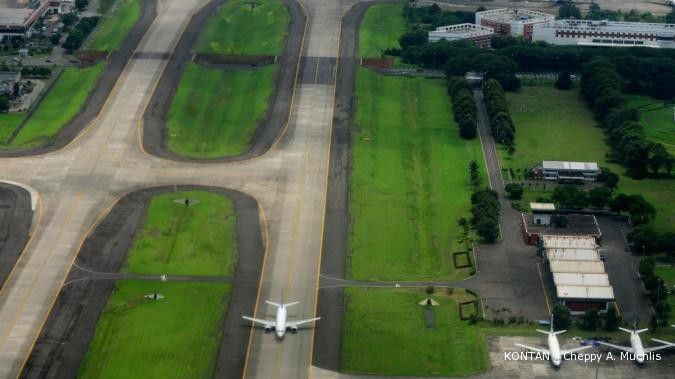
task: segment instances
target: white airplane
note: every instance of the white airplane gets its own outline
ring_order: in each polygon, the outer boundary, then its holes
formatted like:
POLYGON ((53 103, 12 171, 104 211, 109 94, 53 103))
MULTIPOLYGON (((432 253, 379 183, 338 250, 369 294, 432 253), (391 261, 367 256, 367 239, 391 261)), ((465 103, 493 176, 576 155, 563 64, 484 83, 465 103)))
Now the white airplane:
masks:
POLYGON ((297 332, 299 326, 319 320, 321 317, 295 321, 287 321, 287 308, 299 303, 298 301, 289 303, 276 303, 265 300, 266 303, 277 307, 276 317, 275 321, 264 320, 246 316, 241 316, 245 319, 264 326, 265 332, 275 331, 276 335, 279 339, 283 339, 285 332, 289 331, 293 333, 297 332))
POLYGON ((671 347, 675 347, 675 344, 652 338, 652 341, 664 344, 663 345, 649 348, 644 348, 639 334, 648 330, 649 329, 637 329, 637 319, 635 319, 632 330, 619 327, 620 330, 630 333, 630 347, 612 344, 601 341, 595 341, 600 344, 620 350, 627 352, 630 354, 634 354, 634 360, 639 364, 643 364, 647 355, 652 352, 664 349, 671 347))
POLYGON ((567 350, 561 350, 557 337, 557 335, 566 332, 566 330, 554 331, 553 326, 553 315, 551 318, 550 331, 546 331, 537 329, 538 332, 548 335, 548 349, 538 348, 516 343, 517 346, 548 355, 551 363, 555 368, 559 367, 564 356, 574 352, 587 349, 593 347, 590 345, 567 350))

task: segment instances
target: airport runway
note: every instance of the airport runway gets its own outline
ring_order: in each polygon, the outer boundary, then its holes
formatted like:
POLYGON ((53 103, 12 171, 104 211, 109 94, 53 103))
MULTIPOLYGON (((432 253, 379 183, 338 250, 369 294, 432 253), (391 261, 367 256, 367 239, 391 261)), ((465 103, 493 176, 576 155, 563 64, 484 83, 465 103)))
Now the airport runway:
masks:
MULTIPOLYGON (((117 198, 130 191, 159 185, 190 184, 232 188, 249 194, 259 201, 270 231, 257 311, 257 317, 268 317, 272 312, 262 301, 268 298, 302 301, 292 311, 289 318, 306 318, 314 314, 319 265, 334 96, 334 78, 341 16, 347 4, 337 1, 302 0, 308 19, 301 69, 292 104, 288 130, 273 148, 261 157, 241 162, 202 164, 162 160, 143 152, 140 142, 140 123, 146 106, 173 50, 192 14, 206 4, 208 0, 160 0, 156 17, 105 103, 102 112, 82 134, 62 150, 40 156, 4 159, 0 169, 0 179, 15 181, 32 186, 39 193, 38 226, 0 295, 0 378, 13 378, 18 374, 43 324, 82 242, 95 223, 112 205, 117 198)), ((312 331, 304 330, 280 343, 261 331, 253 332, 244 376, 268 378, 309 376, 312 331)))

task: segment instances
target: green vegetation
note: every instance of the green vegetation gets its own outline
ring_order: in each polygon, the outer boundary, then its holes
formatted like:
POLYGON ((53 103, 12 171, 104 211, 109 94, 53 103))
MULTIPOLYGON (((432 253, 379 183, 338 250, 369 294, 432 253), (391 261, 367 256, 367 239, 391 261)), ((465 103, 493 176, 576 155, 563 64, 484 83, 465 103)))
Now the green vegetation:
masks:
POLYGON ((33 147, 44 144, 54 137, 64 125, 70 121, 80 110, 86 101, 89 94, 93 89, 99 76, 105 67, 105 62, 100 62, 94 65, 84 68, 67 67, 53 86, 42 100, 35 111, 13 140, 9 142, 9 147, 33 147))
POLYGON ((169 148, 180 155, 206 158, 238 155, 246 151, 257 125, 264 116, 268 106, 268 100, 272 93, 277 69, 276 65, 265 66, 256 70, 227 70, 206 68, 197 64, 190 64, 185 71, 174 98, 169 115, 168 127, 169 133, 169 148))
POLYGON ((357 108, 356 123, 353 135, 353 159, 350 183, 350 209, 352 221, 349 239, 350 249, 350 277, 358 279, 402 280, 423 279, 451 280, 468 276, 470 268, 455 270, 451 253, 466 250, 465 242, 457 241, 462 231, 457 222, 462 217, 468 216, 470 207, 469 161, 483 162, 481 147, 477 139, 468 141, 461 139, 454 121, 444 81, 415 78, 383 76, 361 67, 357 75, 357 108))
POLYGON ((389 375, 434 375, 455 376, 472 374, 485 370, 489 365, 486 342, 479 327, 459 319, 458 302, 472 300, 473 296, 464 293, 449 295, 438 292, 432 297, 441 304, 433 309, 435 320, 435 328, 426 328, 423 307, 417 304, 429 295, 420 290, 403 290, 348 288, 344 291, 346 295, 346 310, 343 322, 343 333, 341 359, 342 371, 350 373, 389 375))
POLYGON ((216 193, 191 191, 189 192, 172 192, 156 196, 150 201, 147 217, 128 255, 124 270, 130 272, 148 274, 196 275, 231 275, 237 258, 237 244, 235 226, 235 216, 232 200, 216 193), (190 206, 177 203, 175 199, 194 199, 200 202, 190 206))
POLYGON ((219 283, 132 281, 123 280, 118 282, 98 322, 95 335, 78 373, 79 378, 123 378, 138 377, 140 367, 144 378, 196 378, 211 377, 214 369, 223 325, 222 319, 228 304, 231 284, 219 283), (156 301, 144 299, 144 295, 156 292, 161 294, 166 298, 156 301))
POLYGON ((13 132, 24 118, 26 115, 26 113, 22 112, 20 113, 0 113, 0 144, 6 143, 6 142, 13 132))
POLYGON ((407 30, 406 22, 403 16, 403 4, 376 4, 369 7, 365 13, 362 21, 359 34, 358 55, 362 57, 378 57, 382 55, 384 50, 391 48, 399 48, 398 38, 407 30))
POLYGON ((670 293, 667 297, 666 301, 669 306, 671 310, 669 314, 670 318, 669 319, 669 324, 675 324, 675 267, 669 266, 657 266, 654 270, 654 274, 660 278, 665 282, 666 286, 670 291, 670 293))
POLYGON ((280 0, 268 0, 251 2, 246 0, 233 0, 225 3, 219 11, 217 16, 209 21, 199 40, 196 50, 201 53, 214 53, 230 55, 278 55, 283 49, 290 19, 287 9, 280 0))
POLYGON ((116 49, 126 37, 140 16, 141 4, 140 0, 117 0, 114 5, 108 9, 108 10, 99 21, 99 24, 85 44, 83 49, 98 51, 108 51, 116 49))
POLYGON ((632 95, 628 99, 628 106, 632 108, 637 108, 640 113, 640 123, 643 125, 647 139, 653 142, 658 142, 664 145, 671 154, 675 154, 675 122, 673 118, 673 105, 647 96, 632 95))
MULTIPOLYGON (((673 230, 675 226, 675 180, 646 179, 636 180, 626 176, 622 167, 607 162, 606 157, 608 148, 604 142, 603 131, 599 128, 590 111, 583 102, 577 89, 562 91, 549 87, 525 87, 517 93, 508 93, 507 98, 513 120, 517 128, 516 135, 516 145, 514 155, 509 155, 501 148, 500 153, 503 168, 513 170, 516 181, 524 178, 519 173, 527 173, 532 167, 544 160, 594 161, 621 175, 617 192, 629 194, 640 194, 653 204, 658 204, 657 215, 653 225, 660 230, 673 230)), ((525 186, 523 203, 533 200, 530 187, 525 186)), ((553 185, 547 184, 548 190, 553 185)), ((539 194, 551 193, 546 191, 539 194)), ((536 189, 541 191, 543 187, 536 189)))

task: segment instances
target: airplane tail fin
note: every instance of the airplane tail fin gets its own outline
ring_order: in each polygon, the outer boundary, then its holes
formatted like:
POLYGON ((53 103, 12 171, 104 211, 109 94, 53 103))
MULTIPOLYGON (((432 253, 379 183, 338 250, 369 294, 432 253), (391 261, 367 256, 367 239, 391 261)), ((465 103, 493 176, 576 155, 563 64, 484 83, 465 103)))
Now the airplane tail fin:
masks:
POLYGON ((281 308, 281 304, 279 303, 274 302, 267 300, 265 300, 266 303, 270 305, 272 305, 279 308, 280 306, 281 308))
POLYGON ((287 307, 288 307, 299 304, 299 301, 293 301, 295 302, 285 303, 284 306, 287 307))

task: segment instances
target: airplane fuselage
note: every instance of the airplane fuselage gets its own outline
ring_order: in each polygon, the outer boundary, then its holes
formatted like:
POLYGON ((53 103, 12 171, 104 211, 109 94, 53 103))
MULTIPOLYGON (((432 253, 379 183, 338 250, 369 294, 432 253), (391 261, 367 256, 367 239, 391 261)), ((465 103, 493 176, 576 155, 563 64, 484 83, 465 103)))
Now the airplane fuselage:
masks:
POLYGON ((548 346, 550 354, 550 360, 553 366, 558 367, 560 366, 562 359, 561 351, 559 343, 556 334, 550 333, 548 337, 548 346))
POLYGON ((283 304, 277 308, 276 318, 276 322, 275 331, 276 335, 279 339, 283 339, 286 331, 286 326, 287 312, 286 308, 283 304))
POLYGON ((635 361, 639 364, 643 364, 645 359, 645 353, 643 345, 639 334, 632 330, 630 338, 631 347, 635 356, 635 361))

